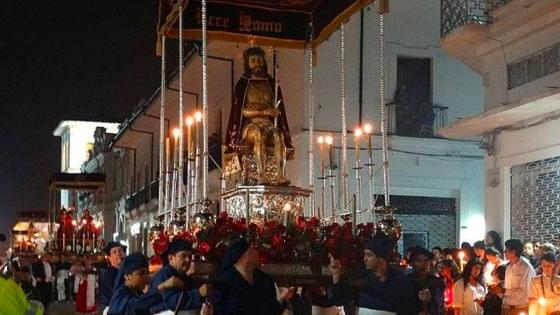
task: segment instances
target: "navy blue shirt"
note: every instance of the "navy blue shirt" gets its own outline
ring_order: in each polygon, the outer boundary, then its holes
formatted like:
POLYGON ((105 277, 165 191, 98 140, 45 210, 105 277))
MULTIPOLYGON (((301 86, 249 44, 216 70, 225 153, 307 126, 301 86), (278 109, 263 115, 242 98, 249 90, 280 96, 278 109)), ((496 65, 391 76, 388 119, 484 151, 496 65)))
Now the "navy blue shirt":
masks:
POLYGON ((331 286, 328 291, 329 300, 335 305, 342 306, 347 306, 354 302, 354 304, 360 307, 376 310, 400 313, 400 309, 402 304, 402 296, 404 284, 404 275, 398 269, 388 268, 386 278, 382 283, 370 270, 365 270, 347 280, 345 280, 331 286))
POLYGON ((430 274, 424 277, 419 276, 414 272, 407 275, 405 280, 404 301, 404 307, 403 314, 417 314, 424 310, 423 302, 419 300, 418 292, 425 289, 429 289, 432 299, 425 305, 430 315, 444 315, 444 293, 445 285, 442 279, 430 274))
POLYGON ((164 266, 154 277, 151 284, 152 289, 157 289, 158 285, 173 276, 179 277, 184 283, 184 289, 180 289, 176 288, 168 290, 162 293, 162 302, 150 309, 153 314, 168 310, 187 310, 200 309, 202 305, 202 300, 198 290, 193 288, 192 280, 186 274, 178 272, 176 269, 169 265, 164 266), (180 299, 182 304, 177 308, 180 299), (181 297, 181 293, 183 293, 182 299, 181 297))
POLYGON ((158 291, 151 289, 145 294, 139 294, 123 284, 116 289, 112 298, 108 312, 108 315, 151 315, 150 308, 162 302, 162 296, 158 291))
POLYGON ((99 285, 99 290, 101 301, 101 306, 109 306, 113 293, 114 286, 119 272, 119 269, 109 265, 101 274, 98 281, 99 285))
POLYGON ((257 268, 254 272, 254 284, 247 282, 235 267, 231 267, 221 274, 213 283, 213 289, 209 297, 210 301, 214 308, 214 315, 279 315, 284 311, 285 306, 277 301, 275 284, 272 278, 257 268))

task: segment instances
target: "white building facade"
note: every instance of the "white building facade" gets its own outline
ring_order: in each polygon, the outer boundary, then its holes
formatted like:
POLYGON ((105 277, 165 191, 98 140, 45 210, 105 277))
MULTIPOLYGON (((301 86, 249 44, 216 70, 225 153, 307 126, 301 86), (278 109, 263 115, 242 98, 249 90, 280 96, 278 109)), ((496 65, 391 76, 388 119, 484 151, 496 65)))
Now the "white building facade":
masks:
MULTIPOLYGON (((479 114, 471 116, 440 130, 445 137, 459 138, 484 135, 482 145, 486 148, 485 161, 485 218, 488 228, 502 233, 505 239, 513 237, 528 241, 556 241, 560 230, 558 215, 560 211, 560 119, 560 40, 560 2, 544 0, 511 0, 499 4, 485 1, 484 11, 473 9, 473 0, 469 11, 465 9, 463 17, 455 11, 455 17, 469 22, 451 27, 442 39, 442 47, 484 77, 484 110, 479 114), (485 17, 484 23, 476 16, 485 17)), ((453 5, 453 1, 442 0, 442 7, 453 5)), ((454 14, 448 14, 448 21, 453 19, 454 14)))

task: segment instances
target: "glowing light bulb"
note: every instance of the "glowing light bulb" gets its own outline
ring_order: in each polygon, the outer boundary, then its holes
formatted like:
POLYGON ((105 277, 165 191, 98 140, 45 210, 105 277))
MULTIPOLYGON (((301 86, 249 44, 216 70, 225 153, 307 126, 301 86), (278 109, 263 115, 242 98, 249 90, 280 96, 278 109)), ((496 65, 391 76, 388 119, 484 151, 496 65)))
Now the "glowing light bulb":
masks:
POLYGON ((178 128, 174 128, 173 131, 173 136, 176 140, 180 135, 180 129, 178 128))
POLYGON ((194 120, 193 117, 189 116, 187 117, 186 118, 186 125, 188 126, 192 126, 194 124, 194 120))
POLYGON ((360 128, 356 128, 354 132, 354 136, 357 138, 359 138, 363 133, 362 129, 360 128))
POLYGON ((364 133, 369 134, 373 133, 372 132, 372 125, 370 124, 365 124, 363 127, 363 129, 364 133))

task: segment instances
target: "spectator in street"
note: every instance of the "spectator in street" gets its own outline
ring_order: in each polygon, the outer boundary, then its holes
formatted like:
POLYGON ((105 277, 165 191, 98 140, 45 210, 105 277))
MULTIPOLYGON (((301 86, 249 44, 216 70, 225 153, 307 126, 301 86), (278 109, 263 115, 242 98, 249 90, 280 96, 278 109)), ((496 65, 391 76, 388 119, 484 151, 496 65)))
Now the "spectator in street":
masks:
POLYGON ((51 298, 52 292, 52 268, 50 264, 50 259, 48 254, 45 254, 42 256, 31 265, 33 278, 39 295, 38 300, 44 305, 46 309, 52 300, 51 298))
POLYGON ((71 283, 72 287, 72 300, 74 301, 76 300, 76 296, 78 292, 79 283, 81 279, 80 280, 79 274, 83 272, 84 268, 83 263, 83 258, 79 256, 74 256, 75 258, 70 270, 70 274, 72 275, 73 279, 73 283, 71 283))
POLYGON ((492 230, 487 232, 484 242, 485 242, 487 246, 491 246, 495 248, 501 253, 503 253, 503 249, 501 237, 500 238, 499 234, 495 231, 492 230))
POLYGON ((118 275, 119 269, 125 257, 126 246, 123 245, 118 242, 109 242, 104 249, 108 264, 107 268, 104 269, 99 278, 99 291, 101 304, 100 308, 103 312, 109 306, 113 293, 113 289, 118 275))
POLYGON ((525 242, 523 256, 528 259, 531 264, 535 269, 538 268, 539 262, 535 254, 533 242, 528 242, 526 244, 525 242))
POLYGON ((57 301, 64 301, 68 300, 69 274, 70 269, 71 265, 68 262, 65 254, 61 254, 60 259, 56 266, 56 283, 57 301))
POLYGON ((529 315, 552 314, 560 314, 560 276, 555 274, 554 270, 557 259, 553 253, 547 251, 541 258, 541 264, 542 274, 533 278, 530 283, 529 300, 530 307, 529 310, 529 315))
POLYGON ((453 259, 446 258, 442 260, 438 263, 437 268, 439 276, 444 282, 445 286, 444 293, 444 298, 445 314, 452 315, 455 314, 452 307, 453 299, 453 285, 455 281, 459 279, 460 276, 457 265, 453 259))
POLYGON ((442 279, 432 274, 430 268, 433 255, 430 251, 420 246, 416 246, 412 251, 410 260, 414 271, 406 276, 405 283, 403 309, 403 314, 421 314, 440 315, 444 313, 444 291, 445 285, 442 279))
POLYGON ((501 294, 497 294, 498 288, 503 287, 503 282, 505 278, 505 271, 506 267, 505 263, 501 258, 501 254, 495 247, 486 247, 485 255, 488 262, 486 266, 489 268, 484 271, 490 274, 484 273, 484 281, 488 291, 482 305, 484 315, 500 315, 502 307, 502 299, 501 294))
POLYGON ((76 275, 79 279, 78 293, 76 299, 76 309, 77 313, 82 314, 95 314, 97 311, 96 298, 97 272, 92 263, 91 257, 87 256, 84 259, 84 268, 82 272, 76 275))
POLYGON ((477 258, 481 261, 486 261, 485 257, 486 243, 485 245, 484 241, 476 241, 473 246, 474 252, 477 258))
POLYGON ((502 304, 502 315, 517 315, 523 312, 525 315, 528 311, 529 284, 531 280, 535 275, 535 271, 527 259, 522 256, 524 244, 518 239, 509 239, 505 244, 505 257, 509 262, 506 268, 504 284, 503 288, 497 288, 496 293, 503 295, 502 304))
POLYGON ((330 263, 329 267, 332 274, 333 285, 329 289, 329 299, 337 306, 355 305, 361 310, 365 312, 378 311, 398 313, 403 303, 401 298, 404 282, 404 277, 400 270, 390 267, 389 262, 394 251, 394 244, 386 237, 377 236, 368 240, 364 246, 364 254, 363 259, 366 269, 356 275, 343 274, 341 262, 330 255, 330 263))
POLYGON ((436 262, 436 263, 440 261, 444 258, 443 253, 443 251, 441 247, 436 247, 432 248, 432 254, 434 255, 434 259, 436 262))
POLYGON ((473 258, 468 262, 461 275, 461 278, 455 282, 453 289, 453 306, 455 315, 482 315, 483 310, 481 305, 484 299, 486 292, 482 277, 483 262, 477 258, 473 258))

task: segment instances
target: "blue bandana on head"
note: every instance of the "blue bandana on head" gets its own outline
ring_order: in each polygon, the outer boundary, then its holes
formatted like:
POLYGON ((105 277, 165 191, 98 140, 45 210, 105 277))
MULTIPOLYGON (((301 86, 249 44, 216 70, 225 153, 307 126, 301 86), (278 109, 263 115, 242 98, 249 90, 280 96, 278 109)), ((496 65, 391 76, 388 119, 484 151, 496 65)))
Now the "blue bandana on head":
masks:
POLYGON ((192 251, 192 243, 186 240, 180 239, 175 239, 169 243, 167 250, 162 253, 161 256, 165 266, 169 264, 168 258, 168 255, 172 255, 177 253, 181 251, 192 251))
POLYGON ((367 249, 371 251, 378 257, 388 260, 391 256, 394 250, 394 243, 386 237, 376 236, 367 240, 364 245, 364 249, 367 249))
POLYGON ((148 260, 141 252, 136 252, 129 255, 125 258, 121 267, 114 286, 114 290, 115 290, 124 285, 124 275, 130 274, 139 269, 144 268, 148 268, 148 260))
POLYGON ((223 258, 219 268, 220 272, 224 272, 236 263, 247 250, 249 249, 250 245, 245 239, 241 239, 236 241, 232 244, 223 258))
POLYGON ((106 255, 110 255, 110 252, 112 248, 119 247, 119 246, 124 250, 122 251, 126 252, 127 246, 120 244, 122 243, 111 241, 113 242, 109 242, 104 249, 106 255))

